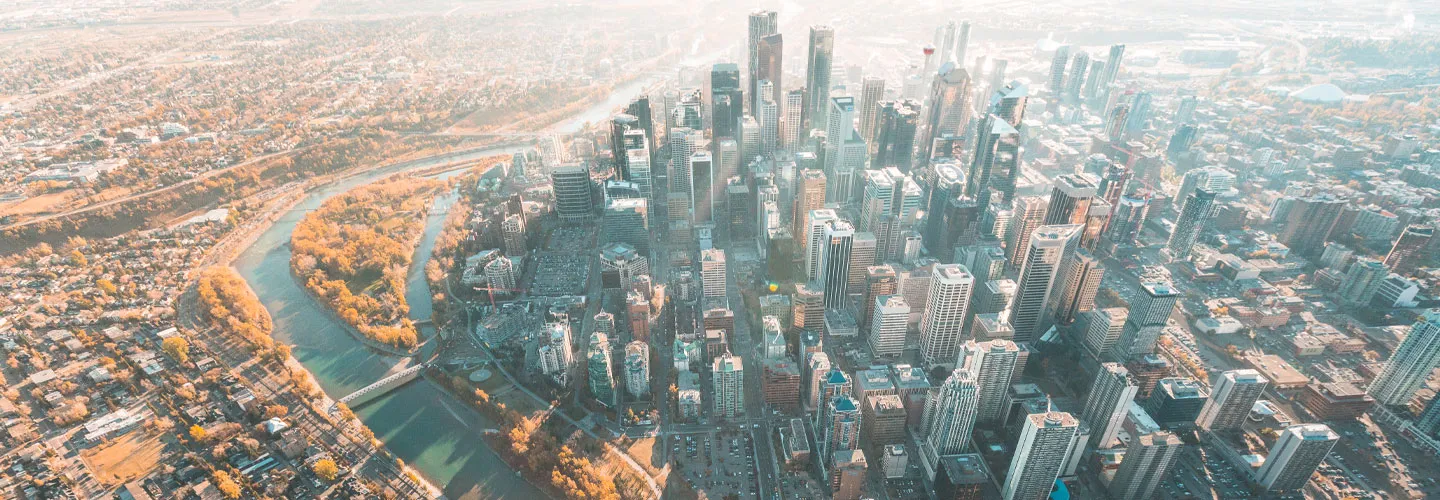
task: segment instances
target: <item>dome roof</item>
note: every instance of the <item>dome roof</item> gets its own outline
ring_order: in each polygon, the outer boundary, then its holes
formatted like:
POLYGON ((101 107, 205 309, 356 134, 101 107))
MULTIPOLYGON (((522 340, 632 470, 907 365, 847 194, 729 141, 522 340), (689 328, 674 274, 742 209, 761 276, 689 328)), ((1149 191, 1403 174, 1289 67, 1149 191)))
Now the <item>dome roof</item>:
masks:
POLYGON ((1333 103, 1342 101, 1347 97, 1347 93, 1334 84, 1328 83, 1323 83, 1310 86, 1290 93, 1288 97, 1306 102, 1314 102, 1333 103))

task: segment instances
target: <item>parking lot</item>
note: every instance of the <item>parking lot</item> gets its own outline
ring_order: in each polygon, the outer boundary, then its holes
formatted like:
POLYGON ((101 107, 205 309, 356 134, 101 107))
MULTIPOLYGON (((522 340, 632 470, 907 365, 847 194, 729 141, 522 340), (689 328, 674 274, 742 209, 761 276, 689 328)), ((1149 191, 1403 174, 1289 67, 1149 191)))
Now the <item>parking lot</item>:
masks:
POLYGON ((732 493, 742 498, 758 498, 754 445, 748 432, 741 432, 728 430, 669 436, 669 441, 671 456, 683 478, 695 491, 703 491, 710 498, 720 498, 732 493))

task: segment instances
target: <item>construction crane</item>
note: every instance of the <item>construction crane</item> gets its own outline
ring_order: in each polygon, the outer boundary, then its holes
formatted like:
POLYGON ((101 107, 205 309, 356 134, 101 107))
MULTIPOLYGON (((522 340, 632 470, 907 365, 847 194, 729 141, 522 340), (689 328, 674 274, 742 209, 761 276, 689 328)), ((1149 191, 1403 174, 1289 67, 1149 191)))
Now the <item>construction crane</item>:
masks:
POLYGON ((480 292, 482 291, 487 293, 492 308, 495 308, 495 303, 494 292, 498 291, 504 293, 511 293, 520 294, 525 293, 523 289, 500 288, 490 287, 480 287, 476 286, 471 288, 475 291, 480 292))

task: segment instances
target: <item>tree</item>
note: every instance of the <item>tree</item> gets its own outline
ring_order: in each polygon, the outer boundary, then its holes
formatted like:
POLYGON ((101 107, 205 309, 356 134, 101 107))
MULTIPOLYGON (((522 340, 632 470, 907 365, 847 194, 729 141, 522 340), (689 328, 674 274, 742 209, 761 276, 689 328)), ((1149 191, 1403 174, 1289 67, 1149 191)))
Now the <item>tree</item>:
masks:
POLYGON ((114 295, 118 292, 117 288, 111 280, 101 278, 103 279, 97 279, 94 285, 107 295, 114 295))
POLYGON ((264 417, 267 419, 284 417, 288 415, 288 408, 282 405, 270 405, 265 408, 264 417))
POLYGON ((316 461, 312 466, 312 470, 317 476, 326 481, 333 482, 338 478, 339 474, 338 466, 334 460, 327 458, 316 461))
POLYGON ((206 430, 202 427, 198 425, 192 425, 189 430, 189 434, 191 439, 197 442, 202 442, 206 439, 207 435, 206 430))
POLYGON ((188 362, 189 346, 187 341, 183 337, 174 336, 165 339, 162 343, 162 350, 173 359, 177 362, 182 364, 188 362))
POLYGON ((222 470, 216 470, 213 475, 212 479, 214 484, 224 497, 228 499, 238 499, 241 495, 241 487, 232 479, 228 473, 222 470))

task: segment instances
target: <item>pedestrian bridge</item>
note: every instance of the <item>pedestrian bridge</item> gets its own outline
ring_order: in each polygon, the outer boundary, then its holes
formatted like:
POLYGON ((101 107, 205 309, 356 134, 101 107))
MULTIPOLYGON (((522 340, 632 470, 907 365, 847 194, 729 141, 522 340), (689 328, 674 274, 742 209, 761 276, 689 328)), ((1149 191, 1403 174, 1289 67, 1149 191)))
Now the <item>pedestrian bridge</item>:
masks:
POLYGON ((397 373, 393 374, 341 398, 336 403, 353 407, 361 405, 387 393, 417 378, 423 370, 429 367, 429 362, 416 365, 397 373))

